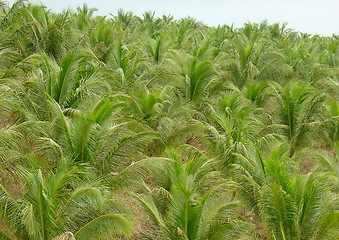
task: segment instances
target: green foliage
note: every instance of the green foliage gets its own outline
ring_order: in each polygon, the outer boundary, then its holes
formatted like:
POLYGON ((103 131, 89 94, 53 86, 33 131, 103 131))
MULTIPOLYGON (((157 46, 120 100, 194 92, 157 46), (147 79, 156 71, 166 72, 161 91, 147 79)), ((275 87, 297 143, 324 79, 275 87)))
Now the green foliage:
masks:
POLYGON ((247 226, 241 219, 236 217, 236 210, 239 202, 225 202, 227 195, 222 194, 219 189, 226 190, 234 186, 232 182, 226 182, 219 178, 218 172, 213 169, 213 160, 205 161, 205 157, 200 154, 197 150, 191 149, 184 145, 181 152, 188 157, 196 155, 195 159, 188 158, 186 163, 182 163, 180 159, 174 153, 175 162, 170 165, 165 171, 163 175, 164 179, 160 187, 152 190, 147 187, 149 196, 133 195, 136 200, 144 210, 149 218, 166 237, 168 239, 236 239, 242 231, 247 230, 247 226), (209 190, 207 182, 212 179, 216 181, 214 187, 209 190), (203 177, 203 174, 210 176, 210 178, 203 177), (218 196, 220 193, 224 197, 218 196))
POLYGON ((91 239, 95 234, 99 234, 103 236, 111 236, 116 233, 121 233, 126 235, 130 235, 130 221, 127 216, 127 212, 121 212, 120 208, 114 200, 110 198, 106 189, 94 183, 81 183, 79 180, 81 169, 67 165, 67 162, 61 165, 49 176, 45 176, 38 167, 35 157, 32 156, 32 169, 21 169, 20 172, 25 182, 25 192, 21 199, 14 199, 5 188, 1 184, 1 213, 9 230, 11 230, 11 235, 15 236, 19 239, 50 239, 58 235, 67 230, 75 233, 75 236, 81 236, 82 239, 91 239))
POLYGON ((56 14, 43 6, 31 4, 21 0, 10 6, 0 2, 0 239, 119 239, 127 237, 140 239, 338 239, 339 207, 338 197, 339 183, 338 145, 339 137, 339 37, 335 35, 331 37, 313 36, 288 29, 285 24, 247 23, 241 28, 225 25, 211 28, 192 18, 174 19, 171 15, 159 17, 151 10, 139 17, 119 9, 117 15, 94 16, 95 9, 85 5, 56 14), (128 206, 134 211, 133 218, 128 206))

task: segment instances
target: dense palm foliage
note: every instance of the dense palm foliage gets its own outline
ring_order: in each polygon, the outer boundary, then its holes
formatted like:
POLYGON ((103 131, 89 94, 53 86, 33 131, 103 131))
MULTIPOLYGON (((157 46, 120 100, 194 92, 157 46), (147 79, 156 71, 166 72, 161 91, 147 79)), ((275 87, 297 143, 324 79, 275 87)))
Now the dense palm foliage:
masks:
POLYGON ((74 11, 68 10, 61 13, 54 13, 42 6, 29 4, 25 1, 18 1, 10 7, 0 2, 0 239, 190 239, 194 240, 221 239, 339 239, 339 37, 308 36, 279 25, 246 23, 241 29, 228 26, 209 27, 191 18, 173 20, 171 16, 155 17, 153 12, 145 12, 141 18, 122 10, 109 17, 93 16, 96 9, 83 6, 74 11))

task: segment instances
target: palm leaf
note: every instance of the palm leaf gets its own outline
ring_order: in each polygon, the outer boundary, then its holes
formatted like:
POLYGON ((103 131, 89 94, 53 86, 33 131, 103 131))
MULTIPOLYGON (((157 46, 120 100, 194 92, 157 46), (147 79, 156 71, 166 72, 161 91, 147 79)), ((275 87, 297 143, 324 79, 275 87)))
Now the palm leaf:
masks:
POLYGON ((290 195, 283 191, 283 189, 277 183, 273 183, 273 184, 266 186, 262 189, 262 194, 260 203, 263 216, 275 239, 283 239, 285 240, 294 238, 298 236, 296 217, 296 208, 295 203, 290 195))
POLYGON ((153 176, 155 171, 156 172, 163 168, 164 164, 174 161, 172 159, 166 158, 156 157, 148 158, 140 160, 136 162, 133 162, 119 173, 111 173, 105 176, 105 180, 114 188, 126 187, 134 183, 141 178, 145 178, 153 176))
POLYGON ((0 240, 13 240, 13 238, 9 237, 5 232, 0 229, 0 240))
POLYGON ((136 194, 133 194, 134 199, 138 202, 139 205, 143 208, 147 215, 150 220, 158 226, 160 227, 164 227, 164 223, 160 214, 156 206, 153 201, 145 197, 140 196, 136 194))
POLYGON ((321 220, 319 230, 314 234, 312 239, 322 239, 326 240, 333 239, 337 239, 339 235, 339 215, 338 211, 331 211, 327 213, 325 217, 321 220))
POLYGON ((112 237, 117 234, 121 234, 125 235, 130 236, 131 232, 131 228, 129 220, 125 216, 117 214, 106 214, 96 218, 86 224, 74 233, 74 237, 77 239, 89 240, 90 239, 96 238, 99 236, 105 238, 112 237))

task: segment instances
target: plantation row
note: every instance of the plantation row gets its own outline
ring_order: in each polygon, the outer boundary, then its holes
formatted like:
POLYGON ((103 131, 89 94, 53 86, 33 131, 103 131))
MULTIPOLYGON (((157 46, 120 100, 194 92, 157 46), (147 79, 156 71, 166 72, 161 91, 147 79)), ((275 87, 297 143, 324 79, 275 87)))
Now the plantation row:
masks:
POLYGON ((116 16, 93 16, 95 9, 85 6, 55 14, 43 6, 29 4, 25 1, 18 1, 11 6, 0 4, 0 239, 8 240, 115 239, 169 239, 173 240, 252 239, 301 240, 339 239, 339 36, 325 37, 300 33, 278 24, 248 23, 239 29, 227 25, 210 27, 190 18, 175 20, 170 16, 157 17, 151 12, 145 12, 141 17, 119 10, 116 16))

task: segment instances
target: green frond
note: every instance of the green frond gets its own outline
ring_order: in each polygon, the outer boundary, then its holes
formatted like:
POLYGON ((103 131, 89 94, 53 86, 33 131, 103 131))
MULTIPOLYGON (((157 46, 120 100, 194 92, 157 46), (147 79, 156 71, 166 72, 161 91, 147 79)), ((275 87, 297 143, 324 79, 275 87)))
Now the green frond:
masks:
MULTIPOLYGON (((38 238, 42 239, 46 237, 41 235, 42 234, 41 230, 43 231, 46 229, 41 229, 39 225, 40 225, 39 221, 40 220, 36 219, 34 208, 32 204, 29 203, 25 206, 24 206, 21 212, 22 220, 22 222, 27 230, 29 236, 30 236, 34 238, 38 238)), ((43 228, 44 227, 43 224, 45 223, 41 222, 43 228)))
POLYGON ((19 150, 17 144, 19 139, 23 137, 22 134, 15 125, 13 126, 14 125, 6 127, 0 128, 0 159, 1 163, 0 164, 2 164, 11 158, 11 154, 13 156, 16 151, 19 150))
POLYGON ((62 111, 61 107, 51 96, 47 95, 52 107, 53 107, 56 113, 57 118, 55 122, 56 126, 56 131, 60 130, 64 134, 69 148, 73 151, 74 146, 71 138, 71 135, 69 123, 66 118, 66 117, 62 111))
MULTIPOLYGON (((325 193, 328 188, 327 184, 319 184, 322 182, 327 180, 322 177, 316 175, 310 176, 305 176, 306 180, 302 189, 301 202, 301 206, 298 206, 300 210, 299 215, 299 225, 302 238, 306 239, 312 236, 316 222, 320 217, 322 206, 322 197, 325 193)), ((298 198, 297 201, 301 201, 298 198)))
POLYGON ((172 192, 169 208, 168 218, 169 224, 167 232, 169 236, 173 235, 173 228, 179 228, 184 236, 185 236, 189 239, 195 239, 198 233, 201 210, 201 206, 198 202, 198 196, 183 186, 176 185, 172 187, 171 194, 172 192))
POLYGON ((132 194, 134 198, 143 209, 147 215, 150 220, 155 224, 160 227, 164 227, 164 223, 162 217, 159 212, 157 208, 152 200, 147 198, 148 197, 143 197, 136 194, 132 194))
POLYGON ((315 158, 318 162, 318 167, 319 171, 326 171, 330 173, 333 177, 333 180, 334 186, 338 187, 339 182, 339 171, 338 154, 334 155, 328 152, 322 151, 315 155, 315 158))
POLYGON ((23 222, 25 225, 29 234, 35 236, 39 236, 43 239, 46 239, 52 231, 54 224, 54 219, 55 213, 53 204, 53 200, 48 194, 46 179, 45 179, 41 170, 36 168, 37 166, 36 160, 33 155, 32 163, 33 167, 31 172, 21 168, 21 173, 24 177, 26 181, 26 186, 27 191, 23 197, 25 204, 22 213, 23 222))
POLYGON ((64 102, 66 94, 71 89, 72 85, 72 81, 74 80, 76 72, 76 67, 77 67, 76 63, 79 59, 75 52, 70 52, 63 60, 60 73, 57 81, 53 87, 53 91, 54 93, 53 97, 56 102, 62 106, 64 102))
POLYGON ((38 138, 36 142, 37 144, 37 155, 41 155, 51 160, 54 160, 54 162, 58 159, 64 158, 63 157, 63 152, 61 146, 51 138, 43 137, 39 138, 38 138))
POLYGON ((1 206, 0 211, 2 218, 6 218, 8 212, 10 214, 11 209, 11 205, 15 204, 15 200, 14 199, 8 192, 3 185, 0 184, 0 200, 1 206))
POLYGON ((73 181, 77 179, 77 174, 81 174, 81 170, 80 168, 68 166, 67 160, 65 161, 60 161, 56 170, 54 174, 49 178, 47 182, 48 194, 54 202, 54 204, 58 204, 61 199, 61 195, 62 196, 68 195, 66 194, 64 189, 66 185, 73 181))
POLYGON ((294 238, 298 238, 299 234, 296 221, 297 211, 293 198, 280 187, 276 182, 267 186, 263 187, 261 193, 260 206, 262 213, 264 219, 271 232, 272 236, 276 239, 283 239, 285 240, 294 238))
POLYGON ((85 225, 75 232, 74 237, 77 239, 91 239, 95 238, 99 236, 105 238, 112 237, 117 234, 121 234, 123 235, 130 236, 131 232, 131 227, 130 222, 125 216, 117 214, 106 214, 96 218, 89 222, 85 225))
POLYGON ((327 213, 321 221, 320 224, 319 228, 314 234, 312 238, 313 239, 322 239, 326 240, 333 239, 337 239, 337 238, 339 235, 339 215, 338 211, 331 211, 327 213))
POLYGON ((114 188, 126 187, 134 183, 142 178, 152 176, 156 172, 160 170, 168 163, 173 162, 173 160, 168 158, 155 157, 151 158, 148 158, 141 160, 132 163, 120 172, 116 173, 111 173, 105 176, 105 180, 114 188))
POLYGON ((13 240, 13 238, 9 237, 5 232, 0 229, 0 239, 3 240, 13 240))
POLYGON ((91 200, 91 204, 94 204, 97 208, 102 210, 103 208, 103 201, 104 201, 101 190, 98 188, 90 186, 83 186, 85 187, 80 187, 74 190, 72 194, 69 197, 63 207, 63 211, 66 212, 71 210, 75 203, 76 206, 78 200, 79 201, 85 201, 86 203, 86 198, 90 198, 91 200))

